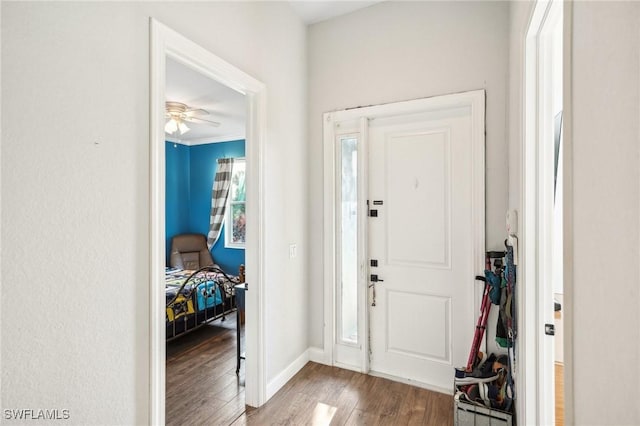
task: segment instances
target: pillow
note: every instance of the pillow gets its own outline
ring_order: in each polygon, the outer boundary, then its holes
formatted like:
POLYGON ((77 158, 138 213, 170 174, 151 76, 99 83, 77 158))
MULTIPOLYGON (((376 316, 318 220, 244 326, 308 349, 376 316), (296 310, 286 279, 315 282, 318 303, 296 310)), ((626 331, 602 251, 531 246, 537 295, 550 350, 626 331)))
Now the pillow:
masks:
POLYGON ((182 253, 183 267, 186 270, 196 270, 200 268, 199 258, 200 258, 199 252, 185 252, 187 253, 182 253))

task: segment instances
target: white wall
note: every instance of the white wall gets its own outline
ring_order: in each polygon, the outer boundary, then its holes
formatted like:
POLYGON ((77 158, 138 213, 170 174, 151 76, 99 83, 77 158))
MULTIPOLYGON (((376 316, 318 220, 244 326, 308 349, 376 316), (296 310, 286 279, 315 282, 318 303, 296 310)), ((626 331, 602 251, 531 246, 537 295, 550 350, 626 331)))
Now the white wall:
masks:
MULTIPOLYGON (((564 313, 566 321, 572 322, 573 331, 569 336, 572 348, 565 348, 565 367, 573 372, 573 382, 565 384, 574 391, 565 395, 566 404, 573 407, 573 418, 567 421, 580 425, 640 425, 640 409, 633 394, 625 393, 624 388, 635 385, 639 377, 640 338, 638 326, 640 301, 640 273, 638 269, 640 250, 640 189, 639 185, 640 99, 640 2, 573 2, 572 43, 571 99, 565 99, 573 110, 573 119, 566 134, 571 134, 573 173, 564 177, 572 182, 573 192, 564 194, 565 199, 573 204, 572 215, 565 224, 571 227, 574 236, 568 243, 573 252, 573 261, 564 263, 573 276, 572 283, 566 283, 563 309, 572 305, 572 309, 564 313), (613 368, 603 368, 603 359, 614 364, 613 368)), ((512 2, 510 16, 510 38, 509 167, 510 171, 509 206, 518 209, 521 203, 522 83, 524 40, 532 3, 512 2)))
MULTIPOLYGON (((524 106, 524 94, 523 90, 524 72, 524 42, 534 1, 515 1, 510 3, 509 20, 509 101, 507 110, 508 124, 508 153, 509 163, 508 167, 509 173, 508 185, 509 199, 509 208, 520 210, 522 181, 521 170, 522 143, 524 136, 523 120, 524 106)), ((522 235, 522 220, 518 221, 519 235, 522 235)))
POLYGON ((640 133, 640 2, 575 2, 573 20, 572 106, 573 110, 573 195, 573 219, 573 266, 573 294, 565 294, 565 302, 573 295, 573 349, 575 424, 585 425, 608 424, 640 424, 640 406, 635 395, 621 391, 637 383, 640 373, 639 367, 640 273, 639 269, 640 227, 639 147, 640 133), (602 360, 613 360, 616 367, 613 374, 593 374, 602 370, 602 360), (609 389, 609 392, 594 392, 595 389, 609 389))
POLYGON ((1 408, 57 408, 70 410, 70 424, 143 424, 148 422, 149 393, 149 294, 149 16, 154 17, 268 85, 265 191, 267 236, 265 243, 267 301, 267 380, 271 380, 308 348, 307 273, 305 250, 307 244, 306 29, 286 3, 153 3, 141 2, 67 3, 3 2, 2 7, 2 231, 1 408), (288 260, 288 243, 298 243, 298 258, 288 260))
POLYGON ((508 2, 385 2, 348 15, 313 25, 309 29, 309 119, 310 161, 309 165, 310 223, 310 346, 323 347, 323 323, 322 298, 323 278, 322 255, 322 228, 316 225, 322 223, 322 112, 352 107, 385 103, 485 88, 487 96, 486 137, 487 249, 504 249, 504 219, 507 206, 507 151, 505 118, 507 95, 508 47, 508 2))

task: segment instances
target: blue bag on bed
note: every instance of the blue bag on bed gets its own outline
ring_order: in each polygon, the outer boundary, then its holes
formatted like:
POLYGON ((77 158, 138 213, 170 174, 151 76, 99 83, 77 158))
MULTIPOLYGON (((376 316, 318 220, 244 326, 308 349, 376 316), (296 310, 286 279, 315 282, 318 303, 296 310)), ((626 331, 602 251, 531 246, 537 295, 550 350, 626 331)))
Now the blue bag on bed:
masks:
POLYGON ((223 301, 221 291, 214 281, 208 281, 207 282, 199 284, 196 291, 197 297, 197 307, 200 312, 208 308, 221 304, 223 301))

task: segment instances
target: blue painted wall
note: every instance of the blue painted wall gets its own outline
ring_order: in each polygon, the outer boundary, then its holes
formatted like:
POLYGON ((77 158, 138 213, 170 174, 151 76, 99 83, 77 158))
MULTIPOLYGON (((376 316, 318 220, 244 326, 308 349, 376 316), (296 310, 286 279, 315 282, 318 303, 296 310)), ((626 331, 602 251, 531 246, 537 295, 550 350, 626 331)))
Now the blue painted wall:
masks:
MULTIPOLYGON (((167 142, 167 239, 168 243, 167 258, 171 237, 177 233, 188 232, 208 234, 212 186, 217 167, 217 158, 245 157, 245 144, 244 140, 235 141, 192 146, 190 147, 179 145, 177 150, 186 149, 188 160, 181 156, 179 160, 172 158, 170 163, 170 152, 175 144, 167 142), (169 165, 174 165, 178 161, 187 162, 188 189, 185 193, 187 201, 176 196, 170 200, 169 196, 169 179, 177 179, 169 165), (186 222, 188 230, 170 233, 169 222, 169 213, 179 210, 169 204, 174 202, 184 202, 187 206, 187 218, 186 222)), ((224 247, 224 225, 221 235, 211 251, 214 259, 224 270, 236 275, 240 264, 245 264, 245 251, 241 249, 228 249, 224 247)), ((183 223, 183 212, 180 208, 180 219, 171 218, 172 222, 178 222, 183 223)), ((182 176, 181 171, 184 164, 176 166, 175 170, 182 176)))
POLYGON ((166 249, 167 265, 170 253, 171 236, 178 234, 190 232, 190 211, 189 201, 190 185, 190 164, 189 147, 184 145, 176 144, 167 142, 165 147, 166 159, 166 190, 165 195, 166 199, 165 206, 166 222, 165 226, 166 232, 166 249))
MULTIPOLYGON (((194 232, 207 234, 209 229, 209 220, 211 201, 211 191, 214 178, 217 168, 217 158, 236 158, 245 156, 245 145, 244 140, 237 141, 191 146, 190 151, 190 181, 191 189, 190 212, 190 225, 194 232)), ((223 225, 220 237, 214 246, 212 252, 215 261, 226 271, 237 273, 240 264, 244 264, 245 254, 243 249, 228 249, 224 247, 224 234, 225 230, 223 225)))

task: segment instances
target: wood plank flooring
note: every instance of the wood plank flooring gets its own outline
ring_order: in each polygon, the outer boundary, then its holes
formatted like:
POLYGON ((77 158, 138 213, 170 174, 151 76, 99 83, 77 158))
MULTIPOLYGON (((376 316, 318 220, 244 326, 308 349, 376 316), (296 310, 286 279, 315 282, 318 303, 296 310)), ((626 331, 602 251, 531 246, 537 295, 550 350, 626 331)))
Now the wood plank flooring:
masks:
POLYGON ((381 378, 366 375, 310 362, 264 406, 258 409, 249 409, 232 425, 279 425, 283 424, 298 425, 435 425, 453 425, 453 401, 451 396, 434 392, 381 378))
POLYGON ((310 362, 262 407, 255 409, 244 406, 244 367, 239 378, 235 375, 235 315, 224 323, 215 322, 216 327, 206 327, 169 344, 167 348, 167 379, 166 420, 168 425, 342 425, 453 425, 453 401, 451 396, 434 392, 381 378, 310 362))
POLYGON ((555 366, 555 426, 564 426, 564 364, 556 361, 555 366))
POLYGON ((235 314, 229 316, 225 322, 217 321, 167 344, 166 377, 166 425, 229 425, 245 412, 244 397, 244 379, 242 373, 239 379, 235 374, 236 360, 235 314))

